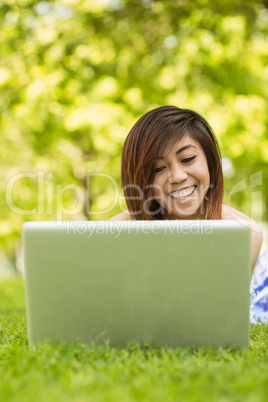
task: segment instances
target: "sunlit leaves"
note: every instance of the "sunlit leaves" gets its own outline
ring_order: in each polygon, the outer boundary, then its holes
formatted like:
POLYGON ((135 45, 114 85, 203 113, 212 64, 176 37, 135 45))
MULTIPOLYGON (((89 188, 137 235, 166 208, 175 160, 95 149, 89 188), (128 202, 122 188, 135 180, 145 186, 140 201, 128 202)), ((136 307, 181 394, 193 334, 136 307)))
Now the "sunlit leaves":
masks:
MULTIPOLYGON (((1 164, 0 181, 2 197, 0 205, 3 216, 0 226, 2 248, 13 254, 15 241, 19 238, 21 223, 27 219, 55 219, 60 208, 56 193, 59 185, 77 185, 86 193, 86 174, 94 172, 111 174, 119 186, 120 156, 123 142, 130 128, 138 117, 151 108, 167 104, 195 109, 207 118, 219 138, 223 156, 232 160, 232 173, 226 176, 226 195, 233 184, 259 170, 263 172, 263 197, 268 198, 267 179, 268 145, 267 141, 268 79, 268 10, 261 1, 218 1, 202 0, 193 2, 185 0, 168 1, 106 0, 59 0, 55 1, 5 0, 0 10, 0 35, 1 47, 0 70, 0 91, 1 164), (15 173, 44 171, 45 187, 48 191, 43 214, 18 215, 8 207, 5 200, 5 187, 15 173)), ((95 178, 92 182, 89 211, 84 204, 80 212, 68 217, 105 219, 120 211, 122 205, 102 215, 92 214, 113 201, 113 184, 95 178)), ((21 208, 30 209, 35 207, 38 194, 38 179, 28 178, 17 183, 14 187, 15 200, 21 208)), ((232 203, 250 213, 250 193, 233 196, 232 203)), ((66 211, 75 204, 75 195, 70 191, 64 192, 62 204, 66 211)))

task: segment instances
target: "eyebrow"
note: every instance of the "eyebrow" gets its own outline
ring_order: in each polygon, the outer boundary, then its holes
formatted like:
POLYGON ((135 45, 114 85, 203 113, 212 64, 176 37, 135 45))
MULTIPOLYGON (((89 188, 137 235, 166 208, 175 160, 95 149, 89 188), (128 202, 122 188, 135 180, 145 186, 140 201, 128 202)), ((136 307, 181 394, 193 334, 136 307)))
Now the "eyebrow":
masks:
MULTIPOLYGON (((196 149, 197 149, 196 146, 189 144, 190 145, 186 145, 182 147, 177 151, 176 150, 176 155, 178 155, 185 150, 192 147, 196 149)), ((156 160, 160 160, 164 158, 163 156, 161 157, 162 156, 158 156, 157 155, 156 160)))

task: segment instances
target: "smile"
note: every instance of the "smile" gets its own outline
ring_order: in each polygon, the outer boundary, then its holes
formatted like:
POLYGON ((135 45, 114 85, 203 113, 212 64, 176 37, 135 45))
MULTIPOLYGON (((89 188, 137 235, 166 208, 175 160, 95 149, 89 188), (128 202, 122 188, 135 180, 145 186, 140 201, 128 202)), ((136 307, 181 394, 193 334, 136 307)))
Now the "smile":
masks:
POLYGON ((196 188, 196 186, 192 186, 183 189, 179 191, 177 190, 168 194, 171 198, 182 200, 183 200, 191 196, 195 190, 196 188))

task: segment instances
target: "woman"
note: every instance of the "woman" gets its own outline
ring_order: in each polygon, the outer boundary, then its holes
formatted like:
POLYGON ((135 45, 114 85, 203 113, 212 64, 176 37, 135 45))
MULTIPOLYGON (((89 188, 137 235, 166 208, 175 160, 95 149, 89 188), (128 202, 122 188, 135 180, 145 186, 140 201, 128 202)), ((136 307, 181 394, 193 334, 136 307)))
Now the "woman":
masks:
POLYGON ((115 216, 110 220, 132 220, 193 219, 247 219, 251 225, 251 264, 253 272, 259 254, 263 239, 261 229, 257 223, 242 213, 222 203, 223 195, 223 177, 221 165, 220 152, 217 141, 209 125, 203 117, 193 111, 172 106, 164 106, 159 108, 152 110, 141 117, 132 128, 126 139, 122 153, 121 179, 128 210, 115 216))

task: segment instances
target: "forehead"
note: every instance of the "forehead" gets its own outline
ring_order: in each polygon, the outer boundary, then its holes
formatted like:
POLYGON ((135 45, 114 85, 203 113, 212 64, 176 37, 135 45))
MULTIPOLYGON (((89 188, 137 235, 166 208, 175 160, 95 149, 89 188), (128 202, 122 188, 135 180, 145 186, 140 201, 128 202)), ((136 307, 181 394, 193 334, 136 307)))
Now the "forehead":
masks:
POLYGON ((189 135, 190 134, 185 134, 182 138, 178 140, 176 139, 171 140, 160 153, 160 155, 157 155, 157 159, 167 158, 169 155, 174 153, 186 151, 197 151, 203 153, 203 149, 200 143, 189 135))

